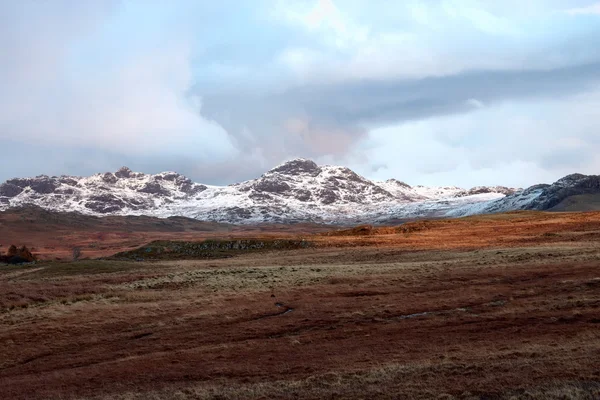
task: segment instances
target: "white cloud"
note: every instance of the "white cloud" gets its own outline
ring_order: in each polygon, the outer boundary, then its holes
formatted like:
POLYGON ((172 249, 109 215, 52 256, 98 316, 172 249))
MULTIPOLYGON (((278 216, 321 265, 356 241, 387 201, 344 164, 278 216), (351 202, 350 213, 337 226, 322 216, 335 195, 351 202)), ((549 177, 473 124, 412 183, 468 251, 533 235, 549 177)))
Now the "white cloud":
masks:
POLYGON ((470 24, 478 31, 493 35, 508 36, 518 36, 521 32, 513 22, 507 18, 501 17, 483 8, 481 3, 463 0, 447 0, 442 3, 442 8, 446 14, 438 17, 436 23, 442 23, 442 20, 448 17, 470 24))
POLYGON ((307 2, 295 3, 283 2, 273 13, 273 17, 278 21, 299 29, 311 37, 312 44, 292 45, 281 50, 277 61, 302 82, 313 80, 321 82, 334 82, 357 79, 418 78, 449 75, 471 70, 521 70, 525 68, 549 69, 573 63, 573 58, 565 55, 565 51, 555 52, 541 51, 546 45, 544 36, 532 41, 530 36, 531 24, 539 24, 542 18, 548 17, 548 12, 538 2, 525 6, 526 16, 506 12, 495 3, 470 0, 413 1, 401 3, 390 3, 376 9, 369 8, 367 2, 357 2, 364 7, 350 7, 347 2, 330 0, 315 0, 307 2), (373 13, 392 19, 393 23, 377 25, 369 21, 373 13))
POLYGON ((0 41, 14 44, 0 70, 0 138, 46 145, 102 149, 106 151, 128 154, 177 154, 216 159, 232 155, 235 151, 226 131, 215 123, 202 118, 199 113, 201 98, 188 95, 193 86, 191 43, 190 37, 180 36, 180 31, 174 29, 167 33, 171 39, 159 41, 153 36, 140 36, 134 47, 119 42, 120 36, 108 36, 103 28, 111 23, 111 9, 91 6, 100 2, 63 3, 64 7, 35 7, 25 1, 27 6, 11 8, 18 20, 5 20, 2 28, 5 35, 0 41), (103 42, 108 42, 108 49, 103 47, 103 42), (37 29, 27 29, 33 24, 37 29))
POLYGON ((595 4, 584 7, 568 9, 566 12, 571 15, 600 15, 600 3, 596 3, 598 4, 595 4))
POLYGON ((278 3, 273 12, 275 18, 280 19, 290 24, 299 26, 311 33, 320 36, 324 42, 333 47, 343 50, 351 48, 366 41, 369 35, 369 28, 355 22, 352 18, 345 14, 334 4, 333 0, 316 0, 311 6, 307 6, 301 2, 299 7, 286 1, 278 3))
MULTIPOLYGON (((597 151, 600 141, 596 131, 600 123, 600 115, 594 112, 600 105, 600 88, 590 92, 542 102, 514 102, 480 109, 469 114, 436 117, 373 130, 365 140, 354 148, 356 159, 375 160, 387 167, 370 174, 379 179, 396 178, 415 184, 456 184, 464 186, 491 184, 526 186, 542 182, 550 183, 565 175, 576 172, 591 174, 600 174, 600 156, 597 151)), ((357 163, 357 169, 366 168, 357 163)))

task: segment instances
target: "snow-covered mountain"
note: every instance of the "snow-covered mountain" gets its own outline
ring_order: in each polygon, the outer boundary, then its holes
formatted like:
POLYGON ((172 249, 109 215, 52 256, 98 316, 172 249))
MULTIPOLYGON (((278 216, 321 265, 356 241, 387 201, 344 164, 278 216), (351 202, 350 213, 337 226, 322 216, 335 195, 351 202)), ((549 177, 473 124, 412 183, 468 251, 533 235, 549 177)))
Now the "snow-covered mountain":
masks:
POLYGON ((277 166, 256 179, 227 186, 213 186, 196 183, 176 172, 165 172, 153 175, 133 172, 125 166, 114 173, 109 172, 86 177, 62 176, 11 179, 0 185, 0 210, 32 203, 49 210, 78 212, 95 215, 121 215, 184 216, 205 220, 234 223, 289 222, 315 222, 345 224, 368 222, 381 223, 392 220, 425 217, 455 216, 515 209, 548 209, 558 189, 549 189, 560 183, 563 188, 580 185, 581 179, 567 177, 553 185, 537 186, 522 191, 500 186, 465 189, 454 187, 434 187, 412 186, 394 179, 383 182, 371 181, 344 167, 332 166, 320 166, 310 160, 296 159, 277 166))

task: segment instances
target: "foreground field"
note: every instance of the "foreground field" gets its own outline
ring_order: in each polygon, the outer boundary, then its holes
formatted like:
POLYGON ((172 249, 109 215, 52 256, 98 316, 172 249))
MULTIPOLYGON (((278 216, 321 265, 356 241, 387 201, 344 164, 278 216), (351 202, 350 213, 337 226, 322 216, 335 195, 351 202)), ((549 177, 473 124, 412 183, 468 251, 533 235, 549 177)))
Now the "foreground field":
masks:
POLYGON ((0 397, 10 399, 222 399, 320 398, 600 399, 600 214, 518 214, 414 223, 395 228, 363 228, 307 237, 313 245, 305 249, 242 253, 227 259, 196 260, 42 262, 24 267, 0 267, 0 397))

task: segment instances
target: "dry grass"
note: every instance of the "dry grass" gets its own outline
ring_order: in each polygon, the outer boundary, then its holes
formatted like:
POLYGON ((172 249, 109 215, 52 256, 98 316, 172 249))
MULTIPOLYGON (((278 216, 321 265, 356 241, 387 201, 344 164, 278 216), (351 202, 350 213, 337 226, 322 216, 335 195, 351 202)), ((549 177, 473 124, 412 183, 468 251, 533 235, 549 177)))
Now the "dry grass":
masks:
POLYGON ((248 254, 223 260, 184 260, 149 262, 83 261, 0 268, 0 384, 6 399, 268 399, 272 398, 493 399, 594 399, 599 397, 600 319, 600 246, 586 234, 594 233, 595 220, 587 215, 514 215, 459 220, 456 225, 443 221, 427 223, 409 233, 379 233, 370 235, 320 237, 331 241, 318 248, 248 254), (412 249, 432 243, 436 237, 454 248, 412 249), (481 235, 469 243, 471 229, 481 235), (451 233, 461 232, 465 238, 451 238, 451 233))
POLYGON ((227 383, 206 385, 194 385, 183 388, 173 387, 166 389, 141 393, 131 392, 114 395, 81 398, 81 400, 184 400, 285 399, 289 398, 316 399, 348 399, 353 398, 364 399, 368 398, 381 399, 400 399, 479 400, 484 399, 507 400, 597 400, 600 396, 600 384, 596 382, 578 382, 550 384, 538 387, 511 389, 503 393, 476 394, 467 390, 456 394, 445 393, 437 388, 435 378, 411 384, 402 384, 406 382, 414 382, 414 374, 421 378, 424 372, 441 376, 452 374, 472 374, 474 369, 460 365, 446 364, 431 364, 429 365, 392 365, 368 372, 343 374, 335 373, 309 377, 305 380, 265 382, 232 386, 227 383))

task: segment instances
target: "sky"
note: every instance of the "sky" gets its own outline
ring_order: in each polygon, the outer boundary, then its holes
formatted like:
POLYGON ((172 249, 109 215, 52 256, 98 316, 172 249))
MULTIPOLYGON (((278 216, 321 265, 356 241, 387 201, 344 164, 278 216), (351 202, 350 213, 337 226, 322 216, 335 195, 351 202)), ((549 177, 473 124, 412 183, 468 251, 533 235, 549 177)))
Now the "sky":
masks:
POLYGON ((40 175, 84 175, 115 170, 124 165, 141 172, 177 171, 205 184, 227 184, 254 178, 278 164, 297 157, 313 159, 318 163, 348 166, 367 178, 381 180, 395 178, 414 185, 502 185, 519 187, 552 182, 570 173, 600 174, 600 2, 596 0, 410 0, 393 2, 384 0, 82 0, 0 1, 0 179, 40 175))

